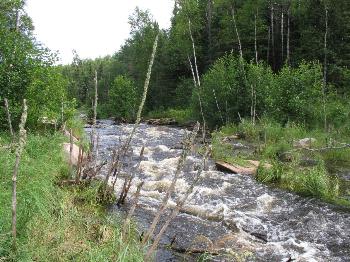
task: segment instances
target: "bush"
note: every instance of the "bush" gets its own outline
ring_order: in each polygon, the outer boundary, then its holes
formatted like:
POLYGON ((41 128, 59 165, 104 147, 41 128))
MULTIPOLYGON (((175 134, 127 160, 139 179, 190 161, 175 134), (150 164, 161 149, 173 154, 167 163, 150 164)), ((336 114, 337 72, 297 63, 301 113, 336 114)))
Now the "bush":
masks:
POLYGON ((58 122, 62 122, 62 108, 63 110, 63 121, 67 121, 73 117, 75 112, 75 100, 69 101, 67 99, 67 80, 62 77, 62 76, 56 68, 48 67, 41 67, 36 69, 33 75, 33 80, 26 93, 26 97, 28 100, 28 117, 27 124, 29 128, 36 129, 41 122, 41 119, 46 118, 49 120, 55 120, 58 122))
POLYGON ((322 123, 323 117, 322 103, 323 99, 322 86, 322 73, 321 66, 316 63, 302 63, 299 67, 293 68, 286 66, 274 77, 271 87, 268 91, 269 93, 268 98, 269 102, 267 104, 268 108, 267 113, 280 123, 297 122, 306 124, 309 126, 313 126, 322 123))
POLYGON ((136 117, 137 109, 137 94, 135 86, 133 82, 128 77, 124 76, 117 76, 114 80, 110 90, 109 96, 109 100, 110 114, 113 116, 120 118, 125 118, 131 120, 136 117))

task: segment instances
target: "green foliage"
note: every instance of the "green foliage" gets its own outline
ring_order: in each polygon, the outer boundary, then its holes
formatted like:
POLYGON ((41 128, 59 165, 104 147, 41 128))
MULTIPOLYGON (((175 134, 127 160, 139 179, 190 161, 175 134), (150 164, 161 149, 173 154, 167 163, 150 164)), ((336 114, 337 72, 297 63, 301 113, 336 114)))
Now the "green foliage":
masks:
POLYGON ((305 123, 310 126, 314 125, 322 121, 322 76, 320 64, 312 64, 302 63, 299 67, 295 68, 285 67, 276 75, 269 91, 269 107, 268 112, 280 122, 285 123, 289 121, 293 121, 301 123, 305 123))
MULTIPOLYGON (((233 55, 227 55, 215 62, 212 68, 203 76, 203 89, 202 94, 203 98, 204 112, 210 126, 216 126, 222 124, 222 121, 237 121, 241 118, 247 118, 251 116, 251 110, 252 104, 255 104, 255 110, 258 117, 266 115, 281 123, 286 123, 290 121, 304 123, 310 126, 314 126, 321 125, 323 113, 322 106, 323 100, 321 67, 315 63, 302 63, 298 68, 284 67, 279 73, 273 74, 270 68, 263 64, 247 63, 233 55)), ((342 109, 338 106, 338 110, 342 109)))
POLYGON ((134 83, 130 79, 125 76, 119 76, 115 78, 109 94, 109 104, 111 112, 111 115, 121 118, 129 119, 130 120, 136 118, 137 103, 138 99, 136 89, 134 83))
POLYGON ((75 105, 73 100, 72 102, 67 101, 67 94, 66 90, 67 82, 62 75, 58 73, 57 69, 50 67, 39 67, 33 74, 33 80, 26 93, 26 97, 28 100, 29 113, 28 122, 29 127, 34 127, 39 124, 41 119, 45 118, 59 122, 65 121, 73 117, 75 105), (62 117, 62 112, 63 114, 63 120, 62 117))

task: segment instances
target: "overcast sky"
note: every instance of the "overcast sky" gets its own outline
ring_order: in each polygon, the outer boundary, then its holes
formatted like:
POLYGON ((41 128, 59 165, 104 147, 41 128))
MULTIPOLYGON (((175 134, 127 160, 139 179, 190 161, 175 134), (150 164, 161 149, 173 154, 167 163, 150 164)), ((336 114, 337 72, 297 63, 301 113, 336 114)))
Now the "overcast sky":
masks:
POLYGON ((72 59, 72 50, 75 49, 81 58, 95 58, 101 56, 110 55, 117 51, 128 37, 130 29, 128 23, 128 18, 137 5, 142 9, 149 9, 153 16, 158 22, 161 28, 168 28, 170 25, 170 19, 172 14, 173 0, 27 0, 27 11, 29 15, 33 20, 35 28, 35 34, 40 42, 52 50, 59 51, 61 59, 61 63, 70 63, 72 59))

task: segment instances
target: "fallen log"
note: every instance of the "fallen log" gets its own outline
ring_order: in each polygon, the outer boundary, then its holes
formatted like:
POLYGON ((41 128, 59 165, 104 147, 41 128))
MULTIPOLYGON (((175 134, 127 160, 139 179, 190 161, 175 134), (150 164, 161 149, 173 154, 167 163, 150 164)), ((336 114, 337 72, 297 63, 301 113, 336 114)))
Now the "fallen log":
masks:
POLYGON ((215 163, 218 170, 229 172, 236 174, 252 175, 256 174, 257 168, 257 166, 251 167, 245 167, 235 164, 231 164, 221 161, 216 161, 215 163))
MULTIPOLYGON (((230 172, 235 174, 254 175, 256 174, 259 167, 261 163, 260 161, 252 160, 247 160, 247 164, 250 166, 243 166, 236 164, 232 164, 222 161, 216 161, 215 163, 218 170, 221 170, 226 172, 230 172)), ((272 165, 267 163, 263 163, 264 168, 268 169, 272 167, 272 165)))

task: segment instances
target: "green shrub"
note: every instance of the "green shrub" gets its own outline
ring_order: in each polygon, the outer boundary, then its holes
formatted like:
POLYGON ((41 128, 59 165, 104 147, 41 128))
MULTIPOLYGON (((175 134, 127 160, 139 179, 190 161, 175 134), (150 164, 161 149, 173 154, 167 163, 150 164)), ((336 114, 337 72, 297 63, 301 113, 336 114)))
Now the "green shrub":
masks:
POLYGON ((115 117, 124 118, 130 120, 136 118, 137 102, 137 94, 135 86, 132 80, 125 76, 117 76, 114 80, 110 90, 108 100, 109 100, 110 114, 115 117))

